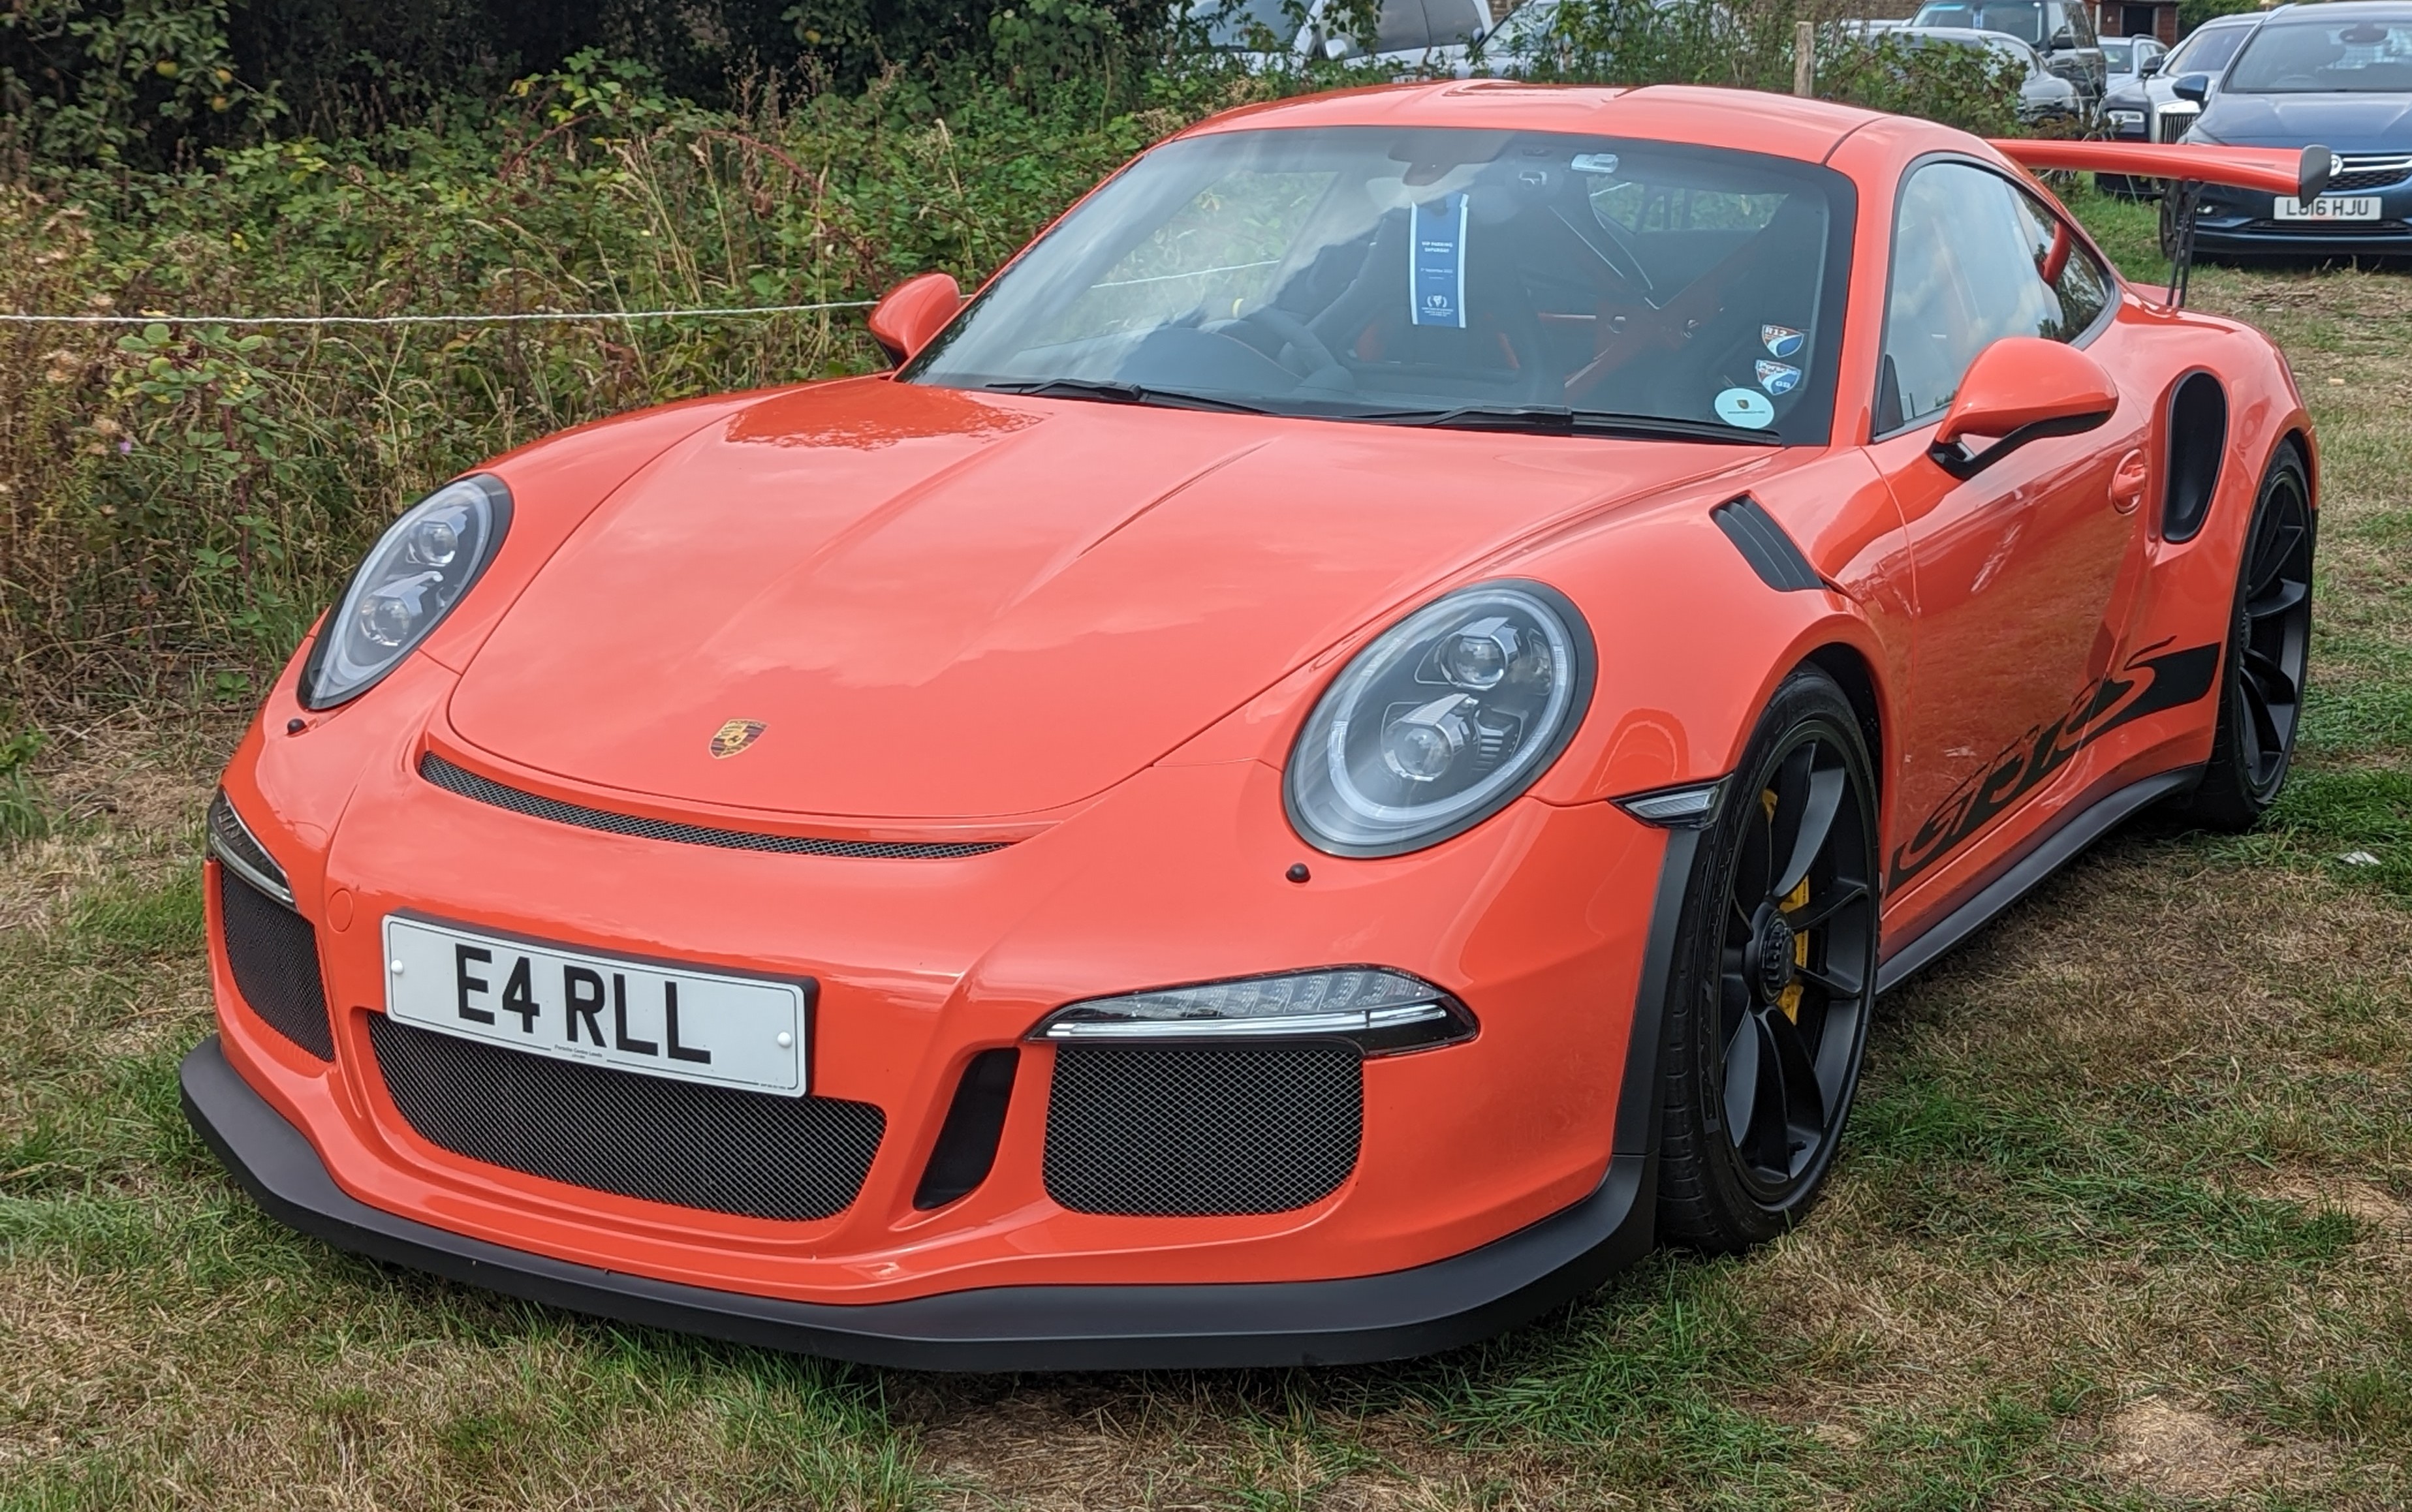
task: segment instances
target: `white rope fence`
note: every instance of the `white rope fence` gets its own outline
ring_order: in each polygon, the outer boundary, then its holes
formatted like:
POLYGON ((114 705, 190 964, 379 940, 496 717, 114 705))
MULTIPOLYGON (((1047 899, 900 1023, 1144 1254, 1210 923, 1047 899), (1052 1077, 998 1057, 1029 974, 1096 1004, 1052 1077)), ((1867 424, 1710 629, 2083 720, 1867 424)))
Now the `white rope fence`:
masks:
POLYGON ((489 314, 411 314, 390 316, 243 316, 151 314, 63 315, 0 312, 0 324, 94 326, 209 325, 234 327, 354 327, 635 321, 702 317, 727 318, 870 308, 876 301, 859 300, 787 305, 628 311, 552 312, 489 314))

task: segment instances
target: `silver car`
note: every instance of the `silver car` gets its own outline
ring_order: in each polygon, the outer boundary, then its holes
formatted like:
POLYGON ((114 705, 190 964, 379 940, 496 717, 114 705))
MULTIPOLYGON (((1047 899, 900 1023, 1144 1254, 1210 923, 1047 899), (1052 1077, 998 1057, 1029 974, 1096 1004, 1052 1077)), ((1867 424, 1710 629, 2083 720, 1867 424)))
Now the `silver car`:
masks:
POLYGON ((1374 38, 1350 37, 1322 0, 1189 0, 1187 21, 1202 30, 1208 47, 1241 54, 1254 72, 1292 66, 1318 57, 1338 61, 1370 61, 1401 75, 1437 71, 1464 74, 1469 50, 1491 31, 1491 11, 1484 0, 1381 0, 1374 38))

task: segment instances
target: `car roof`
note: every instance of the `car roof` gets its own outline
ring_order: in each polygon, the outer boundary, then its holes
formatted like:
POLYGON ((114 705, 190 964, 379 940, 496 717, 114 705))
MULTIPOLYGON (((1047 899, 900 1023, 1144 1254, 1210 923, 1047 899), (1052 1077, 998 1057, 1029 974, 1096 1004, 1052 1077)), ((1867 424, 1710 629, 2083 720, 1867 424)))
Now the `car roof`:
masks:
POLYGON ((1866 110, 1786 95, 1688 85, 1656 85, 1636 88, 1541 84, 1500 78, 1366 87, 1251 105, 1213 116, 1180 134, 1184 137, 1248 129, 1370 125, 1568 132, 1686 142, 1821 162, 1846 135, 1886 116, 1866 110))

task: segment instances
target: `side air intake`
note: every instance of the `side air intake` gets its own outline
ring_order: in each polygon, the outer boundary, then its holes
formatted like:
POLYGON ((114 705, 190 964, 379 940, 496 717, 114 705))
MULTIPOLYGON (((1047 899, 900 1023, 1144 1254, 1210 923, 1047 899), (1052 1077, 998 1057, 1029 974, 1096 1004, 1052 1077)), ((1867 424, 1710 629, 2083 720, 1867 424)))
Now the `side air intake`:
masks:
POLYGON ((2228 400, 2222 385, 2211 373, 2197 371, 2179 381, 2171 395, 2168 415, 2166 491, 2162 521, 2162 536, 2170 541, 2189 540, 2202 528, 2217 484, 2228 433, 2228 400))

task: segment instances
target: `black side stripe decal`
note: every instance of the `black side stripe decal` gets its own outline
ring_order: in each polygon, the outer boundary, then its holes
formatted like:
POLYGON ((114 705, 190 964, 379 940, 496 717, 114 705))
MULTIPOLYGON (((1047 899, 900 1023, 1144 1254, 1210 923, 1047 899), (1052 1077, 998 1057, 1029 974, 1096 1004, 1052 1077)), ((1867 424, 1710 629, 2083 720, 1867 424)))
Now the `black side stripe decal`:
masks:
POLYGON ((1825 586, 1822 579, 1778 522, 1751 495, 1743 494, 1715 507, 1710 514, 1756 573, 1771 588, 1780 592, 1816 590, 1825 586))

